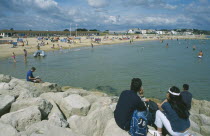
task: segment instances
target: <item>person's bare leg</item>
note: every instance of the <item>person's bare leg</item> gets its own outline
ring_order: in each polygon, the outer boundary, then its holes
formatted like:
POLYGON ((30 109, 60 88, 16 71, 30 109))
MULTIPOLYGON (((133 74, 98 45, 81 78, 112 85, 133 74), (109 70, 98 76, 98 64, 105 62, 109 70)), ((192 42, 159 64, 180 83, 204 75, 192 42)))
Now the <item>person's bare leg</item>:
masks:
POLYGON ((162 128, 158 128, 157 126, 157 131, 159 132, 160 136, 162 136, 162 128))

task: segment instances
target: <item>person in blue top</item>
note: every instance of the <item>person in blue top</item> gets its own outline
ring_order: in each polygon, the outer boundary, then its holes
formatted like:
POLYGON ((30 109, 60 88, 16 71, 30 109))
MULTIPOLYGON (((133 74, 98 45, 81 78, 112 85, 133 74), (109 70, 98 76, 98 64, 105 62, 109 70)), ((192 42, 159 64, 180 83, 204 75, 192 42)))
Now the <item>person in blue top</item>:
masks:
POLYGON ((33 71, 34 73, 36 69, 37 68, 33 67, 27 72, 26 80, 31 82, 38 83, 42 83, 42 80, 40 78, 36 77, 36 79, 33 75, 33 71))
POLYGON ((190 122, 189 118, 190 114, 186 104, 184 103, 180 94, 180 90, 176 86, 172 86, 168 91, 166 97, 168 98, 161 103, 163 104, 158 104, 159 108, 160 109, 156 112, 156 116, 155 123, 157 127, 157 131, 149 130, 150 133, 157 136, 161 136, 162 135, 162 131, 163 125, 169 133, 173 136, 186 136, 190 135, 188 132, 189 127, 190 129, 190 122))
POLYGON ((187 84, 183 84, 183 91, 181 93, 182 99, 185 103, 187 105, 187 109, 190 110, 191 109, 192 95, 188 90, 189 90, 189 85, 187 84))
POLYGON ((132 118, 132 116, 135 110, 142 111, 146 111, 146 107, 144 103, 141 99, 137 94, 143 91, 142 84, 142 83, 141 79, 137 78, 133 78, 131 82, 130 90, 126 90, 121 93, 117 104, 114 113, 114 117, 117 125, 122 129, 129 132, 132 118))

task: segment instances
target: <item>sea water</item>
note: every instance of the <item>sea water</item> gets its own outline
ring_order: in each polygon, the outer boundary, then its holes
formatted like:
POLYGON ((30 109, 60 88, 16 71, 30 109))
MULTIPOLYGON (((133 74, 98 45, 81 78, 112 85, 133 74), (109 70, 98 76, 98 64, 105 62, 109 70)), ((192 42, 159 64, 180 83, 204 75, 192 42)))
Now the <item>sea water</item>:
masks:
POLYGON ((18 78, 25 79, 27 71, 33 66, 37 69, 34 73, 34 76, 40 76, 44 81, 57 83, 62 86, 67 86, 80 87, 88 90, 91 89, 98 89, 118 96, 122 91, 130 88, 130 83, 132 78, 141 78, 143 83, 144 92, 146 97, 153 97, 161 99, 164 99, 168 88, 172 86, 178 86, 182 91, 182 84, 189 84, 190 88, 189 91, 193 94, 193 98, 210 100, 210 40, 166 40, 162 43, 158 40, 155 41, 145 41, 139 42, 118 44, 112 45, 94 46, 94 48, 88 47, 83 47, 79 48, 48 52, 46 57, 35 58, 31 55, 28 56, 27 63, 24 62, 24 56, 17 56, 17 63, 14 63, 11 58, 0 60, 0 73, 10 75, 18 78), (196 56, 201 49, 205 55, 200 59, 196 56), (196 50, 191 49, 195 44, 196 50), (169 46, 166 48, 167 42, 169 46))

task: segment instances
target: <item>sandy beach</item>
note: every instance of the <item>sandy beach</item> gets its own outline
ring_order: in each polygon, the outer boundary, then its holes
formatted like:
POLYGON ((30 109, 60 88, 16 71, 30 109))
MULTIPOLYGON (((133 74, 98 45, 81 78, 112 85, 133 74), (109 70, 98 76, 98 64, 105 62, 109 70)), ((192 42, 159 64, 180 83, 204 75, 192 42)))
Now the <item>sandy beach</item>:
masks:
MULTIPOLYGON (((93 43, 93 46, 108 45, 113 44, 130 42, 130 38, 131 40, 133 36, 133 42, 139 41, 154 40, 174 39, 206 39, 205 36, 197 36, 193 35, 181 36, 152 36, 132 35, 127 35, 129 36, 121 35, 116 36, 114 35, 110 35, 108 36, 96 36, 93 38, 101 38, 101 42, 98 43, 93 40, 89 39, 88 40, 86 36, 81 37, 81 40, 75 39, 74 38, 73 43, 69 44, 71 43, 62 42, 59 40, 57 41, 59 42, 51 42, 51 40, 39 40, 36 38, 21 38, 24 42, 24 46, 22 46, 22 43, 18 43, 17 47, 15 48, 10 48, 14 45, 10 44, 0 44, 0 59, 11 57, 13 52, 17 55, 22 55, 24 54, 23 50, 26 49, 29 55, 37 51, 37 45, 43 41, 45 44, 45 45, 40 47, 40 49, 46 51, 59 50, 61 47, 62 45, 62 49, 67 49, 81 47, 91 47, 91 43, 93 43), (26 42, 26 41, 28 41, 28 46, 26 42), (54 43, 54 48, 52 48, 52 47, 54 43)), ((6 37, 1 39, 0 40, 13 40, 14 42, 17 41, 17 38, 6 37)), ((59 39, 62 39, 67 37, 60 37, 59 39)))

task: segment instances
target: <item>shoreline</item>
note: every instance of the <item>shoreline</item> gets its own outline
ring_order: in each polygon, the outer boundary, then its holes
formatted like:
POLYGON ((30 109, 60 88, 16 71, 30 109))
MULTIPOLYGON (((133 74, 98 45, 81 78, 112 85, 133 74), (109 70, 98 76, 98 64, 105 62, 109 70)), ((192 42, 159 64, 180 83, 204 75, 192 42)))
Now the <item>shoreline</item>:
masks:
MULTIPOLYGON (((129 43, 130 41, 130 39, 122 40, 117 39, 120 37, 120 38, 123 36, 113 36, 111 35, 107 37, 109 38, 103 39, 105 37, 103 36, 94 36, 97 38, 101 38, 102 40, 100 43, 97 43, 93 41, 90 39, 86 39, 86 37, 85 36, 81 37, 81 41, 77 40, 74 40, 75 43, 69 44, 70 43, 65 43, 60 41, 56 42, 52 42, 49 40, 42 40, 45 42, 45 46, 41 46, 40 49, 46 52, 52 51, 55 50, 59 50, 58 44, 62 46, 62 49, 71 49, 81 47, 91 47, 91 43, 93 43, 93 46, 110 45, 112 45, 122 43, 129 43), (51 48, 53 45, 54 43, 55 47, 55 49, 51 48)), ((0 54, 0 59, 6 59, 12 56, 12 52, 15 52, 16 56, 22 55, 24 54, 23 49, 26 49, 29 55, 33 54, 36 50, 37 52, 37 44, 42 42, 40 41, 38 41, 37 38, 21 38, 25 43, 26 39, 28 41, 28 45, 22 46, 18 42, 17 48, 11 48, 12 46, 12 44, 0 44, 0 49, 1 47, 0 54)), ((165 40, 169 40, 172 38, 173 40, 180 39, 188 39, 192 40, 194 39, 201 40, 210 39, 210 38, 206 38, 206 36, 197 37, 195 36, 166 36, 158 38, 156 37, 152 37, 148 36, 147 38, 142 37, 138 39, 134 39, 133 38, 134 42, 144 41, 165 40)), ((1 40, 12 40, 14 41, 18 38, 4 38, 1 40)), ((134 35, 129 35, 126 37, 131 37, 134 35)), ((60 37, 60 39, 63 39, 65 37, 60 37)))

